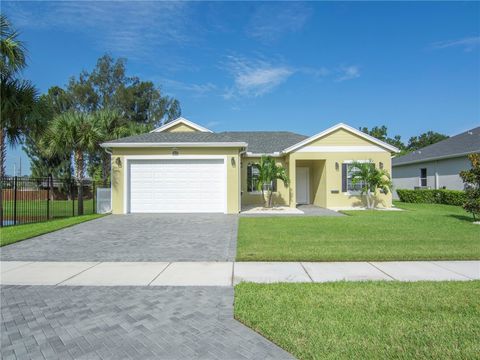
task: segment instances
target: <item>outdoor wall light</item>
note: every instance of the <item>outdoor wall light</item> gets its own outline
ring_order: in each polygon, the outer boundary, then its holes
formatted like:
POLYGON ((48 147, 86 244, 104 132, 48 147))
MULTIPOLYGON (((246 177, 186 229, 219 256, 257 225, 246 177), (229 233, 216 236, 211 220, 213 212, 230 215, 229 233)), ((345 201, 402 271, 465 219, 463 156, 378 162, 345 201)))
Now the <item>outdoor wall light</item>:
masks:
POLYGON ((335 168, 338 172, 339 168, 339 163, 337 162, 335 162, 335 168))
POLYGON ((232 157, 231 160, 231 164, 234 168, 236 163, 236 162, 234 157, 232 157))
POLYGON ((177 148, 173 148, 172 151, 172 156, 178 156, 179 154, 178 150, 177 148))
POLYGON ((120 157, 117 157, 115 161, 115 163, 118 167, 122 167, 122 162, 120 157))
POLYGON ((382 169, 384 168, 384 166, 383 162, 379 162, 379 168, 382 169))

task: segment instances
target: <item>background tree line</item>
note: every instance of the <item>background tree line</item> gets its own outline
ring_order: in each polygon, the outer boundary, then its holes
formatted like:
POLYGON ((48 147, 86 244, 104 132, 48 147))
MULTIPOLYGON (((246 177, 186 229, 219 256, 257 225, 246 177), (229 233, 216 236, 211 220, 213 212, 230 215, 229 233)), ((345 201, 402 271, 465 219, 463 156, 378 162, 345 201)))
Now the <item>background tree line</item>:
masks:
POLYGON ((443 140, 448 138, 449 136, 436 132, 430 131, 423 133, 418 136, 414 136, 409 139, 407 143, 402 142, 400 134, 393 137, 389 137, 387 133, 387 128, 384 124, 383 126, 375 126, 370 129, 367 127, 361 127, 360 130, 365 133, 385 142, 398 148, 401 152, 396 156, 400 156, 419 149, 443 140))

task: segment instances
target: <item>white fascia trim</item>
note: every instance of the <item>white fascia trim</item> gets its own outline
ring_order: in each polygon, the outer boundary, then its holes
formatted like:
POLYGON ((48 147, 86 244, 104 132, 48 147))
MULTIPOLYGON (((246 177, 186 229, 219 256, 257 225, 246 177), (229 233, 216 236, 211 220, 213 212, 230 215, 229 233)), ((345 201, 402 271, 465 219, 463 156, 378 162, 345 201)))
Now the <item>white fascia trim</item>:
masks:
POLYGON ((365 152, 388 152, 383 148, 377 146, 371 145, 373 146, 306 146, 298 150, 297 152, 302 153, 318 152, 327 153, 334 153, 365 152))
MULTIPOLYGON (((392 163, 392 167, 394 167, 413 164, 418 163, 429 162, 439 160, 454 158, 459 157, 466 156, 470 154, 480 152, 480 149, 476 151, 471 151, 462 153, 447 155, 435 157, 427 158, 405 162, 403 162, 399 164, 393 164, 393 161, 392 163)), ((394 159, 393 157, 392 160, 394 159)))
POLYGON ((166 130, 180 123, 182 123, 197 130, 201 132, 208 132, 212 133, 213 131, 190 121, 182 117, 180 117, 162 126, 151 131, 152 132, 161 132, 166 130))
POLYGON ((258 153, 246 152, 245 155, 245 157, 258 157, 267 156, 276 157, 280 157, 284 156, 282 154, 278 152, 270 153, 258 153))
POLYGON ((131 148, 156 147, 160 148, 167 147, 220 147, 246 147, 249 145, 244 142, 179 142, 175 142, 169 143, 165 142, 161 143, 107 143, 109 142, 101 144, 101 147, 108 148, 116 148, 114 147, 123 148, 131 148))
POLYGON ((311 142, 327 135, 339 129, 344 129, 357 135, 393 152, 398 153, 399 149, 393 146, 364 133, 361 131, 343 123, 338 124, 333 126, 321 132, 298 143, 288 148, 283 151, 284 153, 288 153, 297 149, 311 142))

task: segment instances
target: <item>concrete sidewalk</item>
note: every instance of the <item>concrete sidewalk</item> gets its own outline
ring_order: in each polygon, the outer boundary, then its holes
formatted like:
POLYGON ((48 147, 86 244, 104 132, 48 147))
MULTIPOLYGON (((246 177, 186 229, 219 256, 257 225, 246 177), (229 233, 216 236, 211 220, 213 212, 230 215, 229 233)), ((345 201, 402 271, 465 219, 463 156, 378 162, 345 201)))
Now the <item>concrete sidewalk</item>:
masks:
POLYGON ((282 282, 313 282, 385 280, 413 281, 430 280, 434 281, 453 280, 469 280, 480 279, 480 261, 414 261, 392 262, 37 262, 5 261, 0 263, 1 276, 0 285, 49 285, 72 286, 231 286, 243 281, 263 283, 282 282))

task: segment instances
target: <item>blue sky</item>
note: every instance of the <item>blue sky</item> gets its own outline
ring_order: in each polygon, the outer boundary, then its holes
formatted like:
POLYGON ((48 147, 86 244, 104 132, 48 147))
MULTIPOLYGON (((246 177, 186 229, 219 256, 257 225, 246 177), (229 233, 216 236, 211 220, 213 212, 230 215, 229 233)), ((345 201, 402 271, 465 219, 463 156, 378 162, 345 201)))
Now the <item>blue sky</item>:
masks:
MULTIPOLYGON (((290 130, 310 136, 341 121, 355 127, 364 126, 387 125, 390 135, 400 134, 404 140, 430 129, 452 135, 480 125, 480 2, 319 2, 315 3, 265 2, 226 3, 218 2, 73 2, 2 2, 2 10, 20 30, 29 52, 28 65, 23 77, 32 80, 42 93, 54 85, 65 86, 70 76, 77 75, 83 69, 91 70, 100 56, 107 52, 116 57, 126 57, 128 73, 155 82, 165 93, 180 99, 184 117, 215 130, 290 130)), ((7 172, 12 173, 13 165, 22 156, 24 174, 29 159, 17 148, 7 154, 7 172)))

